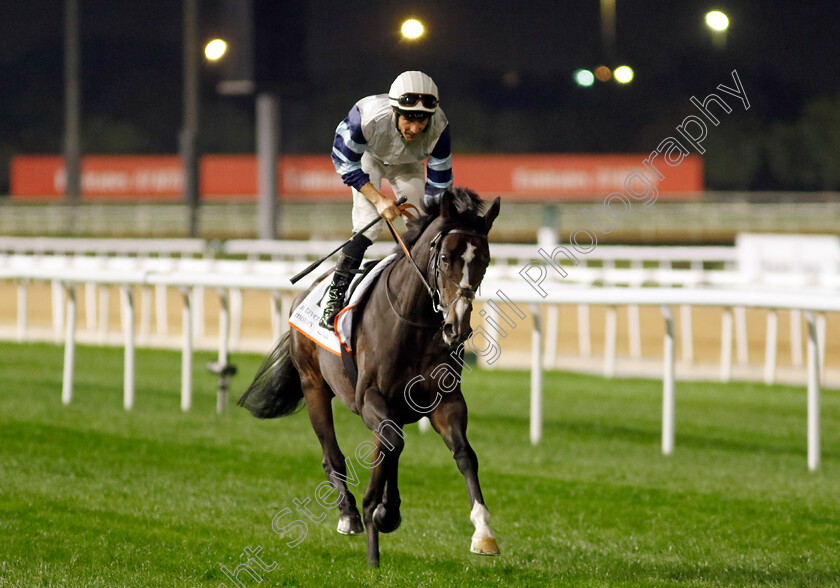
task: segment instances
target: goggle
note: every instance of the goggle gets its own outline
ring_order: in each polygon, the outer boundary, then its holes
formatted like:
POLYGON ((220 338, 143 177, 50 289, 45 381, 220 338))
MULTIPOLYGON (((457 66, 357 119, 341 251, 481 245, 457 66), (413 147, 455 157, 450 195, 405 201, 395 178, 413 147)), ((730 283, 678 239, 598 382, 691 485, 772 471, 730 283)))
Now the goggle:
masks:
POLYGON ((425 108, 432 109, 436 108, 438 104, 438 98, 431 94, 409 93, 404 93, 397 100, 398 104, 402 106, 411 107, 416 106, 418 102, 422 102, 422 104, 425 108))

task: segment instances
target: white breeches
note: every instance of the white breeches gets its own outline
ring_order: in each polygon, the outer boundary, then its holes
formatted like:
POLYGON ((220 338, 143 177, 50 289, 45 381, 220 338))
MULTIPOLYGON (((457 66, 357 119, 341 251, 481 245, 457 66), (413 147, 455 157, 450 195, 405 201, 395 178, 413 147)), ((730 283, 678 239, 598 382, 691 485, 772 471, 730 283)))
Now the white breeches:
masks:
MULTIPOLYGON (((367 153, 363 153, 361 161, 363 171, 369 175, 371 184, 380 191, 382 178, 388 180, 397 198, 405 196, 409 202, 420 208, 424 194, 425 182, 425 165, 423 161, 414 163, 394 165, 385 165, 372 157, 367 153)), ((352 219, 354 234, 378 217, 376 209, 357 189, 352 189, 353 199, 352 219)), ((363 233, 372 241, 376 241, 382 229, 382 224, 378 223, 363 233)))

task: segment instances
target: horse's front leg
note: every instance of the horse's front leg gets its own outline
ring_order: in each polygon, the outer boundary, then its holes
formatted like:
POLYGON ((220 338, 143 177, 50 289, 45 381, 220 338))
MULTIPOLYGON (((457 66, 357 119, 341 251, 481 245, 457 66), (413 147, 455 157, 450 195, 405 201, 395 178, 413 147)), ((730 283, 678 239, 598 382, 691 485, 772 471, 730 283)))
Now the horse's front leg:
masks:
POLYGON ((467 406, 460 391, 454 391, 430 414, 430 421, 452 453, 458 467, 466 482, 471 508, 470 518, 476 529, 472 537, 470 550, 475 553, 487 555, 499 555, 500 551, 494 535, 489 525, 490 514, 484 502, 478 478, 478 460, 466 437, 467 417, 467 406))
MULTIPOLYGON (((375 525, 378 530, 383 533, 390 533, 398 529, 401 523, 401 518, 400 509, 401 501, 398 486, 398 464, 399 454, 394 454, 390 460, 387 470, 387 477, 385 489, 382 501, 377 506, 374 512, 373 519, 375 525)), ((394 453, 397 450, 395 446, 394 453)))
POLYGON ((401 521, 399 509, 400 501, 396 481, 398 460, 404 446, 404 438, 405 434, 397 423, 389 419, 385 410, 375 410, 384 408, 384 403, 376 402, 380 397, 376 394, 377 398, 371 401, 371 393, 366 396, 368 403, 362 411, 362 417, 365 423, 374 433, 373 449, 365 454, 369 461, 367 465, 371 467, 371 477, 363 498, 363 515, 367 536, 368 563, 375 568, 379 565, 379 532, 389 533, 397 529, 401 521), (386 496, 386 483, 389 488, 386 496))
POLYGON ((363 516, 367 539, 367 554, 368 562, 371 567, 378 567, 380 558, 379 553, 379 532, 373 522, 375 509, 379 504, 383 493, 386 480, 386 474, 384 464, 380 464, 372 467, 370 480, 364 494, 363 501, 363 516))

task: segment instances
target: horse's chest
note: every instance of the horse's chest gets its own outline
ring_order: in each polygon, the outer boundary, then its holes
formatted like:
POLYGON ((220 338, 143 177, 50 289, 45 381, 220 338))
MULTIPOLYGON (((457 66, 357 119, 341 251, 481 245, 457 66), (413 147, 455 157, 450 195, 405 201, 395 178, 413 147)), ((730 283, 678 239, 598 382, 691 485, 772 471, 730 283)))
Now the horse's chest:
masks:
POLYGON ((459 388, 461 380, 460 370, 446 362, 441 362, 433 365, 414 369, 408 368, 390 378, 385 377, 379 381, 380 390, 384 391, 386 395, 415 412, 426 414, 432 410, 450 393, 459 388))

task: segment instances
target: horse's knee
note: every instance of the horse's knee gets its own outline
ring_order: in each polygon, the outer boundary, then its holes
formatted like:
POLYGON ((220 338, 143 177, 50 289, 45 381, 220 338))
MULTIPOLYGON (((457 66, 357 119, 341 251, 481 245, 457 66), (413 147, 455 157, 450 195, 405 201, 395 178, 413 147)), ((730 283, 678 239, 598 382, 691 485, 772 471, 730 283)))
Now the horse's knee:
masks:
POLYGON ((373 430, 373 435, 377 440, 381 450, 385 451, 391 457, 399 456, 403 450, 405 445, 405 433, 400 426, 387 419, 380 422, 376 429, 373 430))
POLYGON ((470 472, 477 473, 478 469, 478 462, 476 454, 468 444, 464 444, 464 445, 456 449, 453 454, 455 460, 459 471, 463 474, 470 472))

